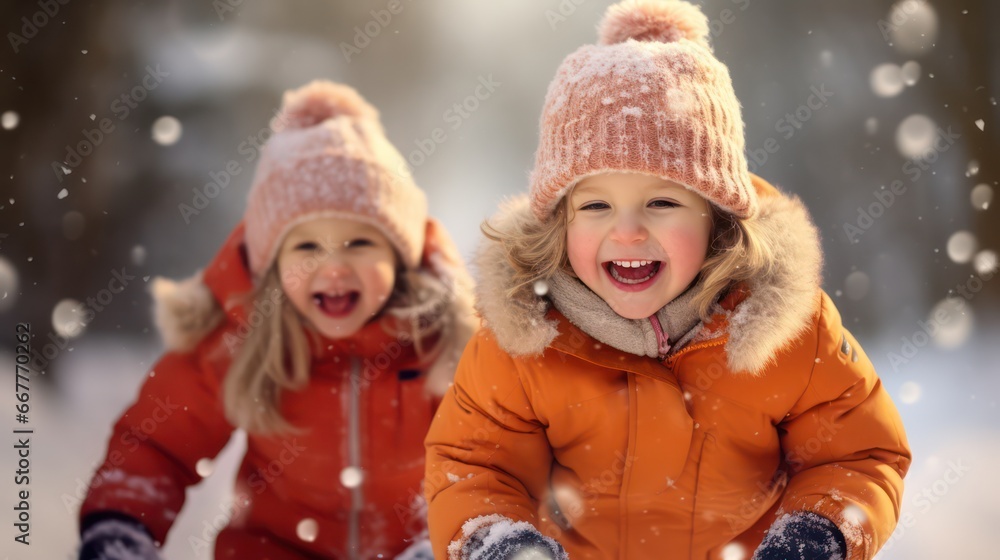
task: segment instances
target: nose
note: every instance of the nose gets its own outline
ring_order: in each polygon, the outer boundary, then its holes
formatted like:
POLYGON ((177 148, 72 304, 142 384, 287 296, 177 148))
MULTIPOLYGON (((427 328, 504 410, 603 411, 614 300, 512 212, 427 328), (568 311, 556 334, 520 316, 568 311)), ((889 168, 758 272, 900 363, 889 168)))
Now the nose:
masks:
POLYGON ((321 275, 333 278, 339 278, 348 275, 350 271, 350 267, 348 261, 338 254, 333 254, 325 256, 319 260, 318 271, 321 275))
POLYGON ((610 238, 615 241, 624 245, 629 245, 645 241, 648 237, 648 231, 645 225, 639 217, 631 213, 622 213, 615 222, 610 233, 610 238))

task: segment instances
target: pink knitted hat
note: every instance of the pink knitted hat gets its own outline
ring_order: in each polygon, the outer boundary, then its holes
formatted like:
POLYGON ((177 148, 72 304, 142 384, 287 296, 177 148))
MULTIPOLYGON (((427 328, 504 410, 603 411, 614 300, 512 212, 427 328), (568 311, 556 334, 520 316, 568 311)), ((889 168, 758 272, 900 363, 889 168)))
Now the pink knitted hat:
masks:
POLYGON ((540 142, 531 179, 531 205, 536 216, 543 220, 552 213, 559 200, 582 178, 604 172, 642 172, 682 184, 738 218, 752 217, 757 207, 756 192, 752 186, 744 153, 743 120, 727 67, 713 56, 708 40, 708 20, 698 7, 680 0, 626 0, 610 7, 599 27, 599 45, 586 45, 566 57, 549 87, 541 119, 540 142))
POLYGON ((252 273, 258 277, 270 266, 285 235, 297 224, 319 217, 345 218, 368 223, 380 229, 395 247, 407 268, 419 266, 427 218, 427 199, 411 178, 406 161, 385 136, 377 111, 352 88, 326 81, 315 81, 298 89, 285 92, 280 111, 271 125, 275 132, 264 147, 251 188, 245 217, 247 249, 252 273))
POLYGON ((285 92, 281 109, 272 122, 274 133, 264 146, 251 188, 244 220, 250 269, 257 278, 270 267, 285 235, 298 224, 320 216, 361 221, 377 227, 393 243, 407 269, 418 268, 422 254, 427 216, 426 197, 413 181, 405 160, 386 138, 377 111, 352 88, 327 81, 315 81, 298 89, 285 92))

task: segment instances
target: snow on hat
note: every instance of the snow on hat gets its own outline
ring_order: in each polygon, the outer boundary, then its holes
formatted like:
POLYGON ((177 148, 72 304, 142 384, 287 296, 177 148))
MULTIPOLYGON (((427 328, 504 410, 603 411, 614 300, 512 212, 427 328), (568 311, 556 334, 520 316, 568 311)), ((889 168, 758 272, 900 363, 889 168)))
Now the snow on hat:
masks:
POLYGON ((540 125, 540 140, 530 186, 532 210, 539 219, 547 219, 561 198, 582 178, 605 172, 638 172, 654 175, 683 185, 739 218, 752 217, 758 206, 744 154, 743 120, 727 67, 713 56, 708 40, 709 30, 707 18, 697 6, 678 0, 626 0, 609 7, 599 27, 599 44, 582 46, 563 61, 548 89, 540 125))
POLYGON ((426 197, 413 181, 405 160, 386 138, 377 111, 353 89, 344 85, 317 80, 298 89, 285 92, 281 109, 272 122, 274 133, 264 146, 249 194, 245 216, 247 248, 251 272, 258 277, 271 266, 284 236, 296 225, 320 216, 360 221, 377 227, 393 245, 407 268, 417 269, 422 254, 427 217, 426 197))

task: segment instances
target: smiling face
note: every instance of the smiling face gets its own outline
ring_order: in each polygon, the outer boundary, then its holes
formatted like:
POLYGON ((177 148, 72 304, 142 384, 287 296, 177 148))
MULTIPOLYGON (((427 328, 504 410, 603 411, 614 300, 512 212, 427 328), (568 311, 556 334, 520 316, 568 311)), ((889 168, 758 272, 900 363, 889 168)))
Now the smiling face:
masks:
POLYGON ((283 290, 305 323, 328 338, 335 339, 351 336, 382 310, 393 290, 398 262, 392 245, 377 227, 356 221, 328 218, 319 218, 297 225, 286 235, 278 252, 277 261, 283 290))
POLYGON ((637 319, 649 317, 686 290, 697 275, 706 258, 712 221, 709 203, 699 195, 678 184, 649 175, 632 173, 606 173, 585 178, 568 195, 572 219, 567 226, 567 254, 574 272, 583 283, 605 300, 615 312, 626 318, 637 319))

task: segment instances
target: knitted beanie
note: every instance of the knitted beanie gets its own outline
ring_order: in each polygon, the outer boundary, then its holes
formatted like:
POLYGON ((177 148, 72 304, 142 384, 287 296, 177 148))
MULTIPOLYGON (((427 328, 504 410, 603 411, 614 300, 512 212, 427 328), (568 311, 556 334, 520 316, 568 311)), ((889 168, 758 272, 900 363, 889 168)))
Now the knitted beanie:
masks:
POLYGON ((386 138, 377 111, 352 88, 327 81, 315 81, 298 89, 285 92, 281 109, 270 124, 274 133, 265 144, 250 190, 244 219, 249 262, 253 275, 258 278, 270 267, 285 235, 296 225, 318 217, 355 220, 377 227, 393 245, 407 269, 416 269, 420 263, 427 219, 426 196, 414 183, 405 160, 386 138))
POLYGON ((565 58, 548 90, 540 123, 540 141, 530 187, 532 210, 541 221, 547 218, 568 190, 585 177, 605 172, 635 172, 651 174, 683 185, 741 219, 756 213, 757 201, 744 154, 743 120, 727 67, 713 56, 708 40, 708 20, 697 6, 678 0, 626 0, 609 7, 599 28, 599 45, 585 45, 565 58))

